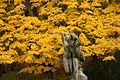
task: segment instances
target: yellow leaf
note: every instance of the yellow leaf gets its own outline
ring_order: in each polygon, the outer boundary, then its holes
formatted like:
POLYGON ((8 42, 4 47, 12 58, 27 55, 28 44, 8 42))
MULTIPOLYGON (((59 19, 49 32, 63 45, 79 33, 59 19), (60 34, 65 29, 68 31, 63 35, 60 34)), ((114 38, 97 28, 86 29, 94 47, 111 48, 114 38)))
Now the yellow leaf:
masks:
POLYGON ((86 45, 90 44, 90 42, 87 38, 84 33, 81 33, 80 36, 80 40, 84 43, 82 44, 86 45))
POLYGON ((113 57, 115 56, 108 56, 104 58, 103 61, 112 60, 116 59, 113 57))

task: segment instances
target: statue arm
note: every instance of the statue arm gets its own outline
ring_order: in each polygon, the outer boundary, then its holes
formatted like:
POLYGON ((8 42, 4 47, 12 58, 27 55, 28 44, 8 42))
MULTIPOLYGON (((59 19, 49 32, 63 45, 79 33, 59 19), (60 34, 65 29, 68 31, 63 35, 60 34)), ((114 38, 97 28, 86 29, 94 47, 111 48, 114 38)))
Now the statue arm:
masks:
POLYGON ((63 59, 65 72, 68 73, 70 72, 69 65, 69 56, 70 58, 69 52, 68 43, 65 38, 66 38, 65 34, 63 33, 61 33, 63 45, 64 45, 64 50, 63 59))
POLYGON ((61 33, 63 44, 65 40, 65 34, 63 33, 61 33))
POLYGON ((80 37, 75 36, 76 40, 76 43, 75 44, 77 47, 81 45, 82 44, 83 44, 79 38, 80 37))
POLYGON ((76 37, 77 41, 76 44, 75 42, 76 47, 80 46, 82 43, 79 38, 76 37))
POLYGON ((83 62, 85 61, 85 57, 81 51, 80 51, 78 55, 79 60, 83 62))

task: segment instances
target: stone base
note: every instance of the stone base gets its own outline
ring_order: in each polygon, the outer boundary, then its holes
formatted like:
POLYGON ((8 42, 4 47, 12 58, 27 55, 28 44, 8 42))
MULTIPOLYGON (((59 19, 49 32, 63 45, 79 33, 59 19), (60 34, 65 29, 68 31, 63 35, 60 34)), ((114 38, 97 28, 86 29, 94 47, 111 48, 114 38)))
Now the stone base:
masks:
POLYGON ((88 77, 81 71, 83 70, 78 70, 75 75, 75 80, 88 80, 88 77))
POLYGON ((79 70, 73 75, 75 76, 71 75, 70 78, 70 80, 88 80, 88 77, 81 71, 83 70, 79 70))

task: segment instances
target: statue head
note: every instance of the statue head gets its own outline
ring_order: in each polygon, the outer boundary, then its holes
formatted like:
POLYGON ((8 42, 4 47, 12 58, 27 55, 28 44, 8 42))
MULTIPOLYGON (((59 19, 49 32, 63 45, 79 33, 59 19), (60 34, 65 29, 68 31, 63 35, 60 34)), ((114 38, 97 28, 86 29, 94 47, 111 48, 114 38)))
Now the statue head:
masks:
POLYGON ((77 36, 74 32, 70 34, 70 36, 71 40, 72 40, 76 41, 78 37, 77 36))
POLYGON ((70 35, 65 35, 65 40, 68 41, 70 40, 70 35))

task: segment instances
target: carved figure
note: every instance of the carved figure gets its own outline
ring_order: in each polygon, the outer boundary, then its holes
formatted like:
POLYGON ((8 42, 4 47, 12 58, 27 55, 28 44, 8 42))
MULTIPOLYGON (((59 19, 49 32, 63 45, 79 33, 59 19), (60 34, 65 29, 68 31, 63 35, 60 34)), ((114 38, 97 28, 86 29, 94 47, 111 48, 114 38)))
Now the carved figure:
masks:
POLYGON ((66 73, 70 73, 71 75, 71 80, 86 80, 84 79, 80 79, 81 72, 82 73, 84 73, 80 71, 82 70, 79 70, 80 66, 80 63, 85 61, 85 58, 83 54, 81 53, 80 49, 79 45, 80 47, 81 42, 78 37, 77 37, 75 33, 71 33, 67 35, 66 35, 63 33, 61 33, 63 42, 64 44, 64 53, 63 57, 64 67, 66 73))

